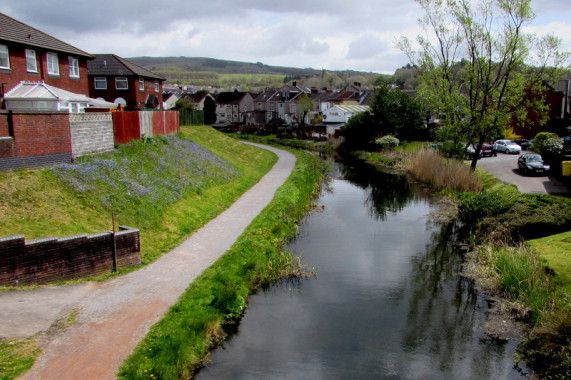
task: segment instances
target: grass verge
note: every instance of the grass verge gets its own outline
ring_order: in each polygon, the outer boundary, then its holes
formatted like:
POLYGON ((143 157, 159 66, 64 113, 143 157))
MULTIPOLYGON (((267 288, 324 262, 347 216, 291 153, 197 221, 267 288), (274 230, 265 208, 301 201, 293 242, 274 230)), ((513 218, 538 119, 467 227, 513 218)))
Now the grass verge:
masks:
POLYGON ((231 136, 241 139, 260 143, 284 146, 294 148, 326 153, 334 153, 338 146, 329 141, 319 141, 296 139, 288 139, 278 138, 274 135, 263 136, 261 135, 235 134, 231 136))
POLYGON ((32 366, 36 356, 39 354, 40 350, 38 342, 33 338, 14 339, 10 338, 3 339, 0 339, 0 379, 4 380, 13 379, 23 373, 32 366))
POLYGON ((223 325, 242 316, 249 295, 255 287, 285 276, 299 276, 305 271, 291 254, 282 250, 283 243, 296 235, 297 224, 310 208, 326 171, 320 159, 306 152, 294 151, 298 158, 295 169, 284 185, 279 188, 273 200, 251 224, 229 251, 194 281, 161 321, 154 325, 148 334, 120 369, 119 378, 124 379, 156 378, 167 379, 189 378, 201 364, 211 348, 224 337, 223 325))

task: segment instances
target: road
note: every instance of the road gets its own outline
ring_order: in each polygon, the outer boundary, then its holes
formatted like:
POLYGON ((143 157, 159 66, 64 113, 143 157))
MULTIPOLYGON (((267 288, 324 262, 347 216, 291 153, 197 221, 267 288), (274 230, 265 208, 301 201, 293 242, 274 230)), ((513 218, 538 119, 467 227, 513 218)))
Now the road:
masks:
POLYGON ((502 153, 498 153, 497 157, 484 157, 478 161, 478 166, 494 176, 504 183, 516 185, 519 191, 523 193, 552 194, 550 195, 563 195, 567 196, 571 195, 570 189, 563 183, 551 175, 543 176, 523 176, 517 169, 517 162, 519 155, 506 154, 502 153))

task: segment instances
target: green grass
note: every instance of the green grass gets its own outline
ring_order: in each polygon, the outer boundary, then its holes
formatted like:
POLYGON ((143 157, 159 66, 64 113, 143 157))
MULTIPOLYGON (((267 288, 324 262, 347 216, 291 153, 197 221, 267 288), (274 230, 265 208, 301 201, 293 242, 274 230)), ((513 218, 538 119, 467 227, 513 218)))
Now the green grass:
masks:
MULTIPOLYGON (((182 127, 182 136, 206 147, 232 164, 240 174, 231 181, 211 183, 198 191, 189 192, 180 200, 170 205, 164 205, 161 215, 162 223, 150 223, 141 228, 141 253, 143 265, 151 262, 178 245, 191 234, 227 208, 269 170, 277 160, 276 155, 268 151, 247 145, 205 126, 182 127)), ((49 169, 19 170, 0 173, 0 236, 21 234, 30 239, 52 236, 58 237, 84 233, 95 233, 111 229, 111 213, 101 204, 96 202, 86 194, 78 193, 58 180, 49 169)), ((0 379, 10 379, 31 365, 39 351, 31 346, 37 347, 34 338, 28 340, 5 340, 1 342, 0 369, 0 379)), ((118 215, 118 223, 139 227, 138 221, 118 215)), ((119 274, 131 271, 138 267, 121 268, 119 274)), ((102 280, 118 274, 110 273, 94 280, 102 280)), ((0 287, 4 291, 10 288, 0 287)))
POLYGON ((539 378, 552 379, 568 379, 571 374, 571 307, 568 290, 562 286, 561 279, 553 276, 545 269, 545 261, 536 251, 524 245, 516 247, 499 247, 487 244, 478 248, 476 257, 479 284, 487 284, 493 291, 500 290, 509 302, 511 310, 520 318, 528 322, 532 332, 523 340, 518 348, 518 356, 534 369, 539 378))
POLYGON ((228 252, 196 279, 160 322, 154 325, 148 334, 120 369, 119 379, 138 379, 151 376, 162 379, 172 379, 189 378, 204 359, 209 350, 224 337, 223 324, 242 316, 249 294, 258 285, 268 283, 278 278, 303 275, 304 269, 291 254, 282 250, 283 243, 296 235, 297 223, 306 213, 325 173, 323 165, 319 158, 306 152, 297 151, 298 160, 294 171, 283 186, 279 188, 273 200, 253 222, 228 252))
POLYGON ((22 374, 31 367, 36 357, 40 351, 37 341, 33 338, 24 338, 22 339, 0 339, 0 379, 3 380, 13 379, 22 374))
MULTIPOLYGON (((205 164, 203 173, 195 173, 190 180, 195 181, 183 191, 182 199, 169 203, 162 197, 145 202, 130 195, 121 196, 121 191, 115 193, 115 204, 121 205, 121 209, 117 210, 117 224, 124 224, 139 228, 141 235, 141 256, 143 264, 151 262, 180 243, 187 237, 232 204, 242 193, 259 181, 277 160, 276 156, 268 151, 243 144, 206 126, 182 127, 182 137, 208 148, 213 153, 229 162, 237 173, 233 179, 218 175, 217 168, 211 169, 205 164)), ((59 237, 84 233, 95 233, 111 229, 111 207, 96 199, 101 195, 109 194, 110 184, 102 183, 91 192, 80 192, 65 184, 49 169, 23 170, 0 173, 0 212, 3 216, 0 222, 0 236, 20 234, 30 239, 52 236, 59 237)), ((153 165, 159 156, 155 145, 137 142, 129 145, 112 155, 99 155, 87 158, 87 162, 109 162, 111 158, 119 160, 131 159, 138 164, 128 176, 163 177, 166 182, 172 173, 153 165), (140 157, 149 152, 154 153, 141 162, 140 157)), ((101 178, 111 178, 111 173, 98 171, 98 182, 103 182, 101 178)), ((121 182, 116 179, 109 179, 108 182, 121 182)))
POLYGON ((286 139, 278 138, 274 135, 263 136, 259 135, 241 134, 236 134, 231 136, 244 140, 266 144, 279 145, 299 149, 328 153, 334 153, 336 150, 336 146, 328 141, 319 141, 296 139, 286 139))
POLYGON ((546 260, 547 266, 554 271, 557 279, 570 295, 571 293, 571 230, 557 235, 551 235, 543 238, 528 240, 526 243, 539 254, 542 259, 546 260))

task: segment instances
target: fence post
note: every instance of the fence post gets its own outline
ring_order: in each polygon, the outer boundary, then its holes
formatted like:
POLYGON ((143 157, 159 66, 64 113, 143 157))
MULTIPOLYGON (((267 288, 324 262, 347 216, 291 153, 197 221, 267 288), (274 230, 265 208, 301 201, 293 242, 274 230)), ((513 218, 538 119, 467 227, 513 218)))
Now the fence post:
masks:
POLYGON ((113 268, 113 272, 117 272, 117 259, 116 242, 115 229, 116 231, 115 216, 113 212, 112 215, 112 254, 113 268))

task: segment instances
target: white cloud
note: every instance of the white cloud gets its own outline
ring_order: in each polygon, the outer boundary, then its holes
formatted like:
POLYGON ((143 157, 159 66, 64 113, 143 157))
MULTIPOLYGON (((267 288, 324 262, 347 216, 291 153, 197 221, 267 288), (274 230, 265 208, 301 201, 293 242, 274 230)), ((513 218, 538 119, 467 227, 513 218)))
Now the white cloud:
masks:
MULTIPOLYGON (((142 56, 197 56, 262 63, 282 66, 361 70, 390 73, 408 62, 405 56, 395 48, 395 42, 401 34, 413 38, 420 33, 416 20, 422 15, 420 7, 414 0, 393 1, 385 0, 350 2, 339 0, 320 1, 292 0, 285 2, 261 0, 208 0, 199 3, 183 0, 122 0, 73 1, 65 0, 19 0, 0 4, 0 11, 88 52, 95 53, 114 53, 124 57, 142 56)), ((528 30, 538 33, 552 32, 564 39, 564 47, 570 49, 571 6, 558 0, 537 0, 532 5, 537 6, 538 19, 528 30)))

